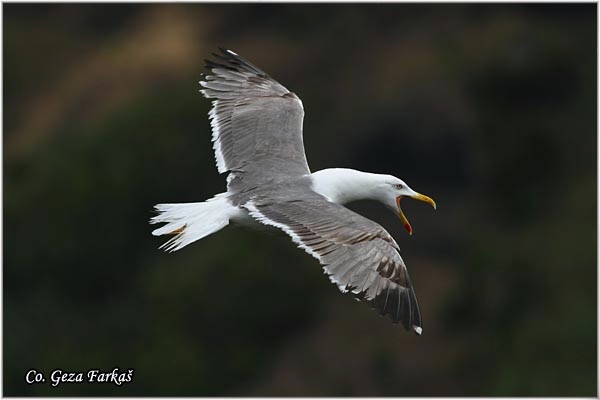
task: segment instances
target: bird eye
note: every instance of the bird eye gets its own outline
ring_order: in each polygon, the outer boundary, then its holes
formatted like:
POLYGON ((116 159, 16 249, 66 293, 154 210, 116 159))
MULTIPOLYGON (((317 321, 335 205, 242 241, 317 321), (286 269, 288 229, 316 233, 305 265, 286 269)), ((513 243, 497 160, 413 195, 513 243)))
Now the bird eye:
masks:
POLYGON ((401 184, 394 184, 394 187, 397 189, 403 189, 403 185, 401 184))

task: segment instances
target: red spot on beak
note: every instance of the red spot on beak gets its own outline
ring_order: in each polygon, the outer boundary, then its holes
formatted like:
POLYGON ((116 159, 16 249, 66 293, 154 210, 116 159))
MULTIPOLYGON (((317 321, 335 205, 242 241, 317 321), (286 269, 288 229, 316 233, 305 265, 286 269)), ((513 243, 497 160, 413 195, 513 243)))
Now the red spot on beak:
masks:
POLYGON ((412 235, 412 228, 406 217, 403 212, 400 206, 400 202, 403 197, 404 196, 399 196, 396 198, 396 202, 398 210, 398 215, 402 221, 404 225, 405 228, 409 234, 410 235, 412 235))

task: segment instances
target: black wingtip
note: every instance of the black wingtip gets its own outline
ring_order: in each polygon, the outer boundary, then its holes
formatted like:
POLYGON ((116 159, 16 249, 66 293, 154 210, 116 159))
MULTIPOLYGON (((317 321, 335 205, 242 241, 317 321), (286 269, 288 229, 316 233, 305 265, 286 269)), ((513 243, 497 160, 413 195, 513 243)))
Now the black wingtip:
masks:
POLYGON ((228 59, 237 60, 242 60, 242 58, 235 52, 229 49, 223 47, 219 47, 219 49, 228 59))
POLYGON ((212 53, 214 60, 205 59, 205 67, 211 71, 215 68, 221 68, 239 72, 243 71, 262 77, 267 78, 270 76, 235 52, 224 47, 218 47, 219 52, 212 53))
POLYGON ((385 289, 373 299, 369 301, 370 307, 375 309, 381 316, 388 316, 394 324, 399 324, 403 326, 406 331, 411 331, 420 336, 422 333, 422 320, 420 311, 414 291, 411 284, 408 288, 400 287, 395 285, 389 289, 385 289))
POLYGON ((224 47, 218 47, 218 50, 222 53, 212 53, 213 56, 220 60, 231 62, 237 61, 238 62, 242 62, 246 61, 244 60, 236 53, 235 52, 224 47))

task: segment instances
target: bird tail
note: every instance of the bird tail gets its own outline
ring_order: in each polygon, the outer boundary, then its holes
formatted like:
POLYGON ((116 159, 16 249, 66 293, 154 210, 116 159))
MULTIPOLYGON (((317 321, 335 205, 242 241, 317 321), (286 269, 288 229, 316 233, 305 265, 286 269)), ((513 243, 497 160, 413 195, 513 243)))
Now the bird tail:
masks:
POLYGON ((168 204, 157 204, 154 209, 159 213, 150 220, 150 224, 165 223, 165 225, 153 231, 152 234, 156 236, 165 235, 174 235, 171 239, 164 243, 160 248, 170 252, 178 250, 193 242, 203 238, 211 234, 220 230, 229 224, 230 219, 238 210, 228 200, 225 193, 221 193, 204 202, 194 203, 168 204))

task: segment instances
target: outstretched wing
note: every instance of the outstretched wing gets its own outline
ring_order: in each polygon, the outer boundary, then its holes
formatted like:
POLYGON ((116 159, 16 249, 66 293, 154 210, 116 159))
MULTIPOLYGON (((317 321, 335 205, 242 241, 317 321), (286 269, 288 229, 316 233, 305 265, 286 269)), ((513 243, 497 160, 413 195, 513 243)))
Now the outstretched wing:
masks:
POLYGON ((205 88, 201 91, 206 98, 214 99, 212 108, 209 114, 213 133, 212 137, 218 171, 222 173, 230 171, 228 178, 228 189, 230 193, 242 191, 249 186, 257 187, 310 173, 305 156, 302 134, 304 111, 300 99, 268 75, 230 50, 220 49, 222 54, 213 54, 217 61, 206 60, 206 66, 211 72, 200 84, 205 88))
POLYGON ((261 223, 279 228, 289 235, 298 246, 319 260, 332 282, 336 283, 342 292, 350 292, 358 299, 366 301, 382 315, 389 314, 393 322, 401 322, 407 330, 412 328, 417 334, 421 334, 422 330, 420 310, 416 298, 406 267, 399 253, 399 247, 386 230, 376 223, 340 205, 331 202, 314 192, 293 190, 287 190, 279 196, 275 192, 264 198, 256 197, 248 201, 244 206, 255 219, 261 223))

